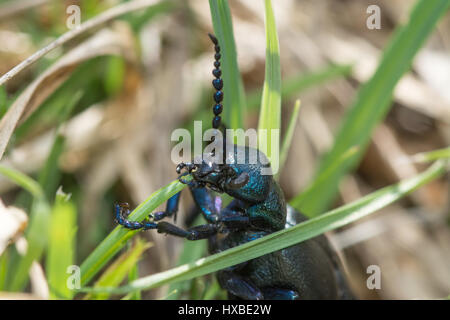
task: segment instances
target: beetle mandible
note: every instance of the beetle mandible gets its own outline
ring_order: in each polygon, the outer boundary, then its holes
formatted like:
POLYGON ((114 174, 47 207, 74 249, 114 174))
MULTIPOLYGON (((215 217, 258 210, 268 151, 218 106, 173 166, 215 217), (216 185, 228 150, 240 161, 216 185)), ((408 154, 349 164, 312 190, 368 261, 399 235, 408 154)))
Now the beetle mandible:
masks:
MULTIPOLYGON (((150 214, 150 219, 143 222, 129 221, 126 217, 130 211, 128 204, 117 204, 115 209, 116 221, 127 229, 155 229, 159 232, 192 240, 208 239, 210 253, 216 253, 251 241, 306 220, 305 216, 296 211, 286 203, 283 192, 271 174, 261 174, 261 169, 270 170, 270 165, 264 153, 247 146, 231 145, 231 148, 223 148, 222 161, 214 161, 216 154, 203 154, 190 163, 182 163, 177 166, 180 181, 188 185, 197 207, 207 222, 207 224, 192 227, 185 230, 173 224, 159 220, 176 215, 181 191, 168 200, 166 210, 150 214), (223 209, 220 196, 215 196, 212 192, 225 193, 234 199, 223 209), (184 180, 186 175, 192 175, 191 181, 184 180), (256 155, 256 161, 250 161, 251 154, 256 155)), ((245 299, 342 299, 352 298, 352 294, 346 282, 339 259, 325 236, 321 235, 303 242, 219 271, 217 275, 221 287, 227 291, 230 298, 245 299)), ((213 35, 209 34, 215 48, 215 57, 213 74, 215 78, 212 83, 216 91, 214 95, 215 104, 213 108, 214 116, 212 123, 214 129, 219 130, 224 128, 220 115, 223 109, 222 103, 223 97, 220 63, 220 48, 217 38, 213 35)))

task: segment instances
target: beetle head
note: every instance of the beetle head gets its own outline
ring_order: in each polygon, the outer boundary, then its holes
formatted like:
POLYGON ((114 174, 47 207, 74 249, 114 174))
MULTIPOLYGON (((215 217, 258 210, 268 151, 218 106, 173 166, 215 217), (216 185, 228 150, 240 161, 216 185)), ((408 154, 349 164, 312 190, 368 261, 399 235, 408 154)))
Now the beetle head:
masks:
POLYGON ((238 189, 246 185, 249 179, 249 175, 245 172, 238 173, 234 166, 227 164, 218 163, 210 154, 205 154, 200 158, 195 158, 193 163, 180 163, 177 167, 177 172, 181 174, 181 170, 184 169, 191 174, 194 181, 201 186, 207 186, 213 190, 219 192, 225 192, 228 190, 238 189))

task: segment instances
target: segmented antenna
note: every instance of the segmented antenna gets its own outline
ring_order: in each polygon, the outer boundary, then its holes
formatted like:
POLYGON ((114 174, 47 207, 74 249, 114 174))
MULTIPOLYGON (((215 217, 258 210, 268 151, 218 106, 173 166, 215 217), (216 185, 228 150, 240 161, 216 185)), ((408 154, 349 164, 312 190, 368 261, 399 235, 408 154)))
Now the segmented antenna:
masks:
POLYGON ((223 81, 221 77, 222 72, 220 68, 220 60, 221 56, 220 51, 220 47, 217 39, 213 34, 208 34, 211 40, 215 46, 215 59, 214 63, 215 69, 213 69, 212 73, 216 78, 211 82, 216 90, 213 97, 216 103, 213 107, 213 110, 215 117, 213 118, 212 125, 214 129, 218 129, 221 125, 221 119, 220 114, 222 113, 223 107, 221 103, 223 99, 223 90, 222 92, 223 85, 223 81))

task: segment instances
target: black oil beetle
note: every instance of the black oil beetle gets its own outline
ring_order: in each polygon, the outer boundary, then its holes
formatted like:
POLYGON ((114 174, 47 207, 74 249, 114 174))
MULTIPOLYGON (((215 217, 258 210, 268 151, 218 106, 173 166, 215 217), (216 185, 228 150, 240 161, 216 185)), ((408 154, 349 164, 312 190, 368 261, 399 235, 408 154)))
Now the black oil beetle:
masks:
MULTIPOLYGON (((208 224, 191 227, 185 230, 170 223, 158 220, 177 214, 180 192, 168 200, 166 210, 151 214, 150 219, 141 223, 127 220, 129 209, 127 204, 116 204, 116 222, 129 229, 155 229, 159 232, 193 240, 208 239, 210 253, 216 253, 256 239, 306 220, 305 217, 286 204, 285 198, 281 189, 271 174, 261 174, 261 169, 270 170, 270 165, 264 153, 247 146, 232 145, 232 148, 224 148, 222 162, 213 162, 210 154, 205 154, 191 163, 182 163, 177 166, 180 181, 188 185, 196 205, 208 224), (234 199, 223 209, 221 197, 214 195, 212 191, 227 194, 234 199), (188 173, 193 177, 189 182, 184 179, 188 173), (256 155, 256 159, 250 155, 256 155)), ((260 257, 220 271, 217 275, 221 287, 227 291, 231 299, 351 299, 352 294, 348 287, 338 258, 325 236, 318 236, 307 241, 260 257)), ((216 90, 214 97, 216 103, 213 109, 215 116, 212 123, 215 130, 223 127, 220 116, 223 108, 221 103, 223 98, 220 64, 220 48, 216 37, 209 35, 215 46, 215 64, 213 85, 216 90)))

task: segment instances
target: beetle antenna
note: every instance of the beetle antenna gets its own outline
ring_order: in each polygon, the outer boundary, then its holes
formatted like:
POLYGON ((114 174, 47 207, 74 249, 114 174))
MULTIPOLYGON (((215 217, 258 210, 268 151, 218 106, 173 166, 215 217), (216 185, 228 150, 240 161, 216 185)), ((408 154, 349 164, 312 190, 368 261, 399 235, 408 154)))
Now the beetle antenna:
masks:
POLYGON ((223 81, 221 78, 222 72, 220 68, 220 60, 221 56, 219 43, 217 38, 213 35, 209 33, 209 36, 214 45, 215 51, 215 58, 214 65, 215 69, 213 69, 212 73, 215 78, 212 82, 213 86, 216 91, 213 96, 214 98, 215 104, 213 107, 214 117, 212 123, 213 129, 219 129, 222 123, 220 114, 222 113, 223 107, 222 103, 223 97, 223 90, 222 92, 223 85, 223 81))
POLYGON ((214 65, 215 69, 213 69, 212 73, 216 79, 213 79, 212 84, 216 91, 213 96, 214 98, 215 104, 213 107, 214 117, 212 123, 213 129, 223 129, 223 141, 222 139, 223 151, 222 153, 223 157, 223 163, 225 163, 226 153, 226 129, 222 122, 220 114, 222 113, 223 109, 222 101, 223 99, 223 90, 222 92, 223 85, 223 81, 221 78, 222 72, 220 68, 221 65, 220 60, 221 56, 219 43, 217 38, 212 34, 208 33, 209 36, 214 45, 215 51, 215 58, 214 65))

